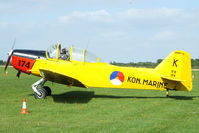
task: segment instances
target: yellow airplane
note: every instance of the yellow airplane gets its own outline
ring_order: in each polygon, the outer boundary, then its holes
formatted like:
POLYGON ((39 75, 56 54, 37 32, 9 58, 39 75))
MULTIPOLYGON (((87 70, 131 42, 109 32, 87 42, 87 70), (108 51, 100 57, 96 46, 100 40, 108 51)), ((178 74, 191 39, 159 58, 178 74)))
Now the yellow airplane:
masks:
POLYGON ((167 96, 169 96, 169 90, 182 91, 192 91, 192 82, 191 59, 190 54, 184 51, 177 50, 173 52, 160 63, 156 68, 152 69, 144 68, 126 67, 122 67, 111 65, 107 63, 101 62, 100 57, 96 56, 84 49, 80 49, 75 47, 70 47, 70 53, 65 49, 61 49, 60 42, 59 44, 48 47, 47 51, 29 50, 23 50, 17 49, 9 51, 9 55, 5 69, 6 70, 11 58, 13 67, 18 70, 17 76, 19 77, 21 72, 41 77, 42 78, 31 86, 34 91, 34 95, 36 99, 40 99, 44 98, 48 95, 51 95, 51 89, 43 84, 47 81, 49 81, 67 85, 88 88, 88 87, 111 88, 139 89, 146 89, 166 91, 167 96))

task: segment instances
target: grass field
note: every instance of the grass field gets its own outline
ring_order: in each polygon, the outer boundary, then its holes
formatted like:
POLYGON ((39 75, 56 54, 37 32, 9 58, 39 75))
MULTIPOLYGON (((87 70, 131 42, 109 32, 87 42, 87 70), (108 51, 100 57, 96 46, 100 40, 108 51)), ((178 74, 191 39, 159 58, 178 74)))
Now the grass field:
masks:
POLYGON ((52 88, 52 96, 48 96, 46 99, 40 100, 36 100, 33 96, 33 92, 30 86, 40 78, 24 74, 23 73, 19 79, 16 76, 17 71, 12 68, 8 68, 9 74, 7 77, 3 72, 3 68, 0 68, 0 133, 69 133, 123 133, 131 133, 135 132, 146 133, 162 133, 166 132, 177 133, 195 133, 199 131, 199 71, 194 71, 195 78, 193 82, 193 91, 189 92, 170 92, 172 98, 165 98, 165 92, 158 91, 118 89, 108 89, 90 88, 86 89, 73 87, 68 87, 50 82, 45 83, 52 88), (22 106, 23 98, 26 98, 28 114, 24 115, 20 114, 22 106))

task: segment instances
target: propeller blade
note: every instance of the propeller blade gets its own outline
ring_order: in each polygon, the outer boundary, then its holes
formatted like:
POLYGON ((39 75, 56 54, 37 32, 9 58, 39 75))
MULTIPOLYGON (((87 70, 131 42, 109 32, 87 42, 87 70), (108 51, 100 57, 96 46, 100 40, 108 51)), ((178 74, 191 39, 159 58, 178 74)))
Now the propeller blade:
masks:
POLYGON ((12 50, 13 50, 16 42, 16 38, 15 37, 12 47, 11 51, 12 50))
POLYGON ((10 62, 11 56, 13 55, 10 55, 7 60, 4 71, 5 73, 10 62))
POLYGON ((16 42, 16 38, 15 38, 10 52, 8 52, 8 57, 5 67, 4 72, 7 73, 7 71, 6 71, 8 66, 10 62, 10 60, 12 56, 14 47, 16 42))

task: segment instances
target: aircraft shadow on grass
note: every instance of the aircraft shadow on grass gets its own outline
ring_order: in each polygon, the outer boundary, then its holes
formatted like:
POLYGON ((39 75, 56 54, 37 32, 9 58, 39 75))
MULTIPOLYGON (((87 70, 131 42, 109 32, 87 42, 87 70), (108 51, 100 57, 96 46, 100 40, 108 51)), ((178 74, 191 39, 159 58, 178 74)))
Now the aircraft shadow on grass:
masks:
MULTIPOLYGON (((126 98, 133 99, 151 99, 168 98, 166 97, 152 97, 148 96, 150 97, 138 96, 121 96, 105 95, 94 95, 96 94, 92 91, 69 91, 71 92, 61 93, 63 94, 52 95, 52 97, 55 102, 62 103, 87 103, 91 100, 93 99, 91 98, 103 98, 120 99, 126 98)), ((170 96, 169 98, 175 99, 178 100, 193 100, 194 97, 198 97, 196 96, 170 96)))

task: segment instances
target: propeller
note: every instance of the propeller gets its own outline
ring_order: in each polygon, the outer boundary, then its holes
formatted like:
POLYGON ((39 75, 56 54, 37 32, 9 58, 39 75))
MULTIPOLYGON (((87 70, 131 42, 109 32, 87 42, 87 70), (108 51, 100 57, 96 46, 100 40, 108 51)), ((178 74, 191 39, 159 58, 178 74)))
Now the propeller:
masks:
POLYGON ((15 45, 16 39, 16 37, 14 41, 10 52, 8 52, 8 57, 5 67, 4 72, 7 73, 7 71, 6 71, 8 66, 10 62, 11 57, 12 57, 14 47, 15 45))

